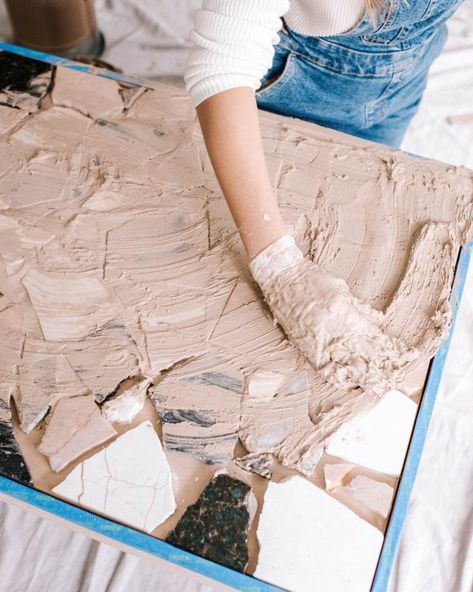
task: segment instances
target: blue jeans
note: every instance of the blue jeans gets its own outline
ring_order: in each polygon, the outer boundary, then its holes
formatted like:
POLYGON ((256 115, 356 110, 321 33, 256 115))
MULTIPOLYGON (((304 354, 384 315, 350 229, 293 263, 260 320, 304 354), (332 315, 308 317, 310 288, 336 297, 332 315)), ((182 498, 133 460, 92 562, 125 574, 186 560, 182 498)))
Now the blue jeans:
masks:
POLYGON ((368 12, 352 30, 340 35, 323 37, 304 36, 291 30, 283 19, 283 29, 279 32, 280 42, 276 46, 272 65, 264 76, 255 94, 258 108, 302 119, 367 139, 396 147, 400 144, 410 122, 417 110, 425 87, 429 67, 441 51, 447 36, 445 21, 452 15, 462 0, 410 0, 410 5, 404 0, 391 0, 373 25, 368 12))

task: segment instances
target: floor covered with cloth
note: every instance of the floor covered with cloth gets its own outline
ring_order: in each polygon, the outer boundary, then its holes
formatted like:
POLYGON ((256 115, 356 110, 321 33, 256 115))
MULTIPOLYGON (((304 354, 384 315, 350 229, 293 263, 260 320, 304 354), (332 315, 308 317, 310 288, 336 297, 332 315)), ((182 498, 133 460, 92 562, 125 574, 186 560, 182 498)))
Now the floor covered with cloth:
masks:
MULTIPOLYGON (((473 510, 471 504, 473 484, 473 265, 468 276, 440 388, 388 592, 470 592, 473 588, 473 510)), ((212 592, 214 588, 202 584, 191 577, 156 565, 147 560, 123 553, 114 548, 16 507, 0 503, 0 592, 116 592, 139 590, 143 592, 212 592)), ((449 24, 449 38, 444 51, 431 70, 428 84, 421 107, 404 141, 403 148, 412 153, 473 168, 473 0, 466 0, 449 24)), ((190 43, 188 39, 192 10, 201 4, 200 0, 96 0, 98 21, 108 43, 103 58, 132 75, 180 83, 190 43)), ((8 39, 9 31, 2 2, 0 6, 0 36, 8 39)))

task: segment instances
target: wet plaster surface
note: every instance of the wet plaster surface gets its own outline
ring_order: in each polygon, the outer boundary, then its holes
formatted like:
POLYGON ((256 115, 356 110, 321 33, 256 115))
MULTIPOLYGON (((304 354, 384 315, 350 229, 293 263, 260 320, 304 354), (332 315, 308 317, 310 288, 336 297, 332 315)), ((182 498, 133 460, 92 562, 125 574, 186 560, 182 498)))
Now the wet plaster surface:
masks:
MULTIPOLYGON (((113 81, 59 68, 32 73, 24 85, 0 101, 0 419, 9 457, 2 450, 1 471, 27 479, 22 456, 37 488, 50 492, 80 467, 147 420, 162 443, 170 472, 175 511, 151 531, 164 539, 220 469, 250 486, 258 505, 248 533, 248 574, 256 569, 260 547, 267 546, 267 538, 257 539, 256 532, 268 485, 299 475, 329 498, 338 500, 360 522, 383 532, 387 519, 369 507, 365 480, 353 496, 348 483, 360 475, 395 489, 398 474, 370 467, 362 449, 356 460, 327 454, 327 444, 344 440, 342 427, 378 408, 385 394, 340 389, 314 370, 287 341, 251 279, 238 236, 212 170, 191 102, 182 90, 162 85, 136 94, 113 81), (66 397, 95 403, 111 435, 107 443, 91 440, 74 450, 69 464, 55 473, 38 447, 52 422, 54 405, 66 397), (325 491, 324 466, 352 462, 348 476, 325 491), (35 75, 50 77, 38 90, 35 75), (19 449, 11 438, 12 427, 19 449)), ((420 352, 397 385, 400 395, 418 404, 430 359, 448 331, 450 313, 448 299, 459 246, 468 239, 473 190, 473 172, 414 157, 294 119, 260 112, 260 125, 271 179, 287 225, 304 253, 327 272, 346 281, 353 294, 383 314, 383 329, 420 352)), ((113 514, 116 520, 126 522, 127 515, 113 514)))

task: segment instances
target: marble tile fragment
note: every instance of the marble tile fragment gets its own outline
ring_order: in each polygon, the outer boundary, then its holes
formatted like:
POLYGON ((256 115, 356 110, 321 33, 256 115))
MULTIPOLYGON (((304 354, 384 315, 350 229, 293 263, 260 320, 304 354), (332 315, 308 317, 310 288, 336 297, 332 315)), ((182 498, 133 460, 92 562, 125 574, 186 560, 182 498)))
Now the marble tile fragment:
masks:
POLYGON ((29 432, 36 427, 46 414, 50 408, 59 398, 86 395, 90 392, 73 369, 67 357, 61 354, 55 355, 39 347, 33 350, 37 344, 27 341, 18 368, 18 410, 21 427, 25 432, 29 432))
POLYGON ((356 500, 364 504, 370 509, 385 518, 388 516, 392 503, 394 492, 393 488, 388 484, 374 480, 360 474, 352 480, 346 488, 356 500))
POLYGON ((265 495, 263 509, 259 519, 257 534, 260 547, 255 577, 294 592, 313 592, 317 590, 335 592, 367 592, 370 588, 383 540, 381 532, 323 491, 302 477, 294 476, 280 483, 269 482, 265 495))
POLYGON ((417 411, 417 405, 399 391, 393 390, 388 393, 371 409, 366 413, 343 424, 329 440, 326 449, 327 453, 353 463, 362 465, 373 470, 391 475, 399 475, 401 472, 417 411))
POLYGON ((254 453, 234 459, 235 464, 244 470, 261 476, 267 479, 271 479, 273 468, 273 455, 268 453, 254 453))
POLYGON ((351 464, 340 463, 338 464, 328 464, 324 466, 323 471, 324 471, 325 487, 328 492, 343 484, 349 473, 353 469, 355 465, 351 464))
POLYGON ((32 484, 32 479, 18 444, 15 438, 11 424, 0 420, 0 474, 16 480, 23 483, 32 484))
POLYGON ((150 421, 145 421, 138 426, 124 433, 107 447, 74 468, 64 481, 53 489, 54 494, 132 526, 150 532, 163 522, 175 511, 176 507, 172 486, 170 469, 159 439, 150 421))
POLYGON ((150 380, 144 380, 126 390, 115 398, 106 401, 103 405, 101 410, 103 415, 109 422, 123 424, 129 424, 134 420, 136 416, 143 408, 146 398, 147 391, 150 384, 150 380))
POLYGON ((0 54, 0 104, 31 112, 36 111, 41 103, 41 101, 48 92, 51 86, 52 74, 54 69, 52 65, 36 60, 22 56, 2 51, 0 54))
POLYGON ((248 561, 248 551, 247 544, 248 530, 256 508, 256 501, 249 485, 226 474, 219 474, 208 484, 195 504, 191 505, 186 511, 174 529, 166 537, 167 542, 197 554, 210 560, 239 571, 244 571, 248 561))
POLYGON ((242 401, 239 437, 246 449, 252 453, 272 453, 283 465, 297 470, 308 476, 312 474, 321 455, 323 448, 318 440, 315 427, 309 417, 308 410, 309 384, 306 370, 287 376, 281 375, 280 385, 274 394, 275 382, 271 383, 266 395, 258 388, 252 397, 247 391, 242 401))
POLYGON ((113 306, 112 298, 106 287, 98 278, 90 277, 64 277, 57 274, 47 274, 35 270, 31 270, 23 277, 22 282, 28 293, 35 311, 38 317, 45 339, 53 341, 71 340, 83 338, 114 319, 117 313, 113 306))
POLYGON ((56 70, 54 84, 52 91, 52 100, 55 105, 66 107, 71 107, 85 115, 95 119, 100 116, 110 116, 120 114, 124 107, 123 99, 121 98, 118 85, 112 80, 102 77, 95 77, 94 82, 94 93, 90 92, 87 85, 89 74, 84 72, 77 72, 66 67, 58 66, 56 70))
POLYGON ((149 391, 162 423, 164 447, 170 450, 190 454, 204 462, 210 464, 220 464, 231 460, 238 436, 240 402, 243 391, 243 376, 236 366, 228 364, 226 357, 210 354, 188 362, 174 369, 158 384, 149 391))
POLYGON ((89 395, 69 398, 63 398, 58 401, 54 408, 45 433, 38 447, 39 452, 48 457, 52 469, 56 472, 60 471, 74 460, 84 453, 114 437, 117 433, 107 420, 103 418, 93 396, 89 395))

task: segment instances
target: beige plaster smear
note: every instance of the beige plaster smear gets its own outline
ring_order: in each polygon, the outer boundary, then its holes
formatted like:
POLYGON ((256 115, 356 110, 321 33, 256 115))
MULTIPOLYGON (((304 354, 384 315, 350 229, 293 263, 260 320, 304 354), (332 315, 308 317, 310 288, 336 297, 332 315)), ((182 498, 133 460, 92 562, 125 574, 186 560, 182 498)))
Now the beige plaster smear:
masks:
MULTIPOLYGON (((10 421, 10 403, 14 400, 21 428, 16 432, 36 485, 50 492, 67 474, 55 474, 37 448, 45 428, 44 416, 63 398, 88 397, 86 405, 101 405, 102 414, 120 435, 143 416, 151 420, 161 438, 172 474, 177 510, 153 533, 163 538, 200 494, 218 466, 249 480, 261 507, 269 474, 273 482, 299 471, 323 489, 323 465, 336 463, 323 452, 329 438, 347 421, 372 409, 386 392, 363 388, 343 377, 345 347, 336 363, 317 372, 289 342, 252 281, 241 244, 208 159, 194 109, 185 91, 162 85, 132 95, 115 82, 57 68, 51 93, 38 110, 27 112, 0 105, 0 419, 10 421), (247 457, 239 466, 232 459, 247 457)), ((382 332, 416 354, 404 360, 395 387, 416 401, 422 391, 428 362, 447 333, 451 315, 448 300, 459 248, 468 238, 473 195, 473 172, 417 158, 294 119, 260 111, 261 130, 271 179, 286 223, 303 252, 323 273, 346 283, 351 295, 371 310, 382 332)), ((82 449, 61 450, 60 440, 49 442, 48 448, 65 461, 75 457, 68 471, 96 452, 101 438, 88 438, 82 449)), ((386 526, 378 514, 355 508, 355 512, 380 530, 386 526)), ((250 574, 256 568, 257 542, 250 531, 250 574)))

